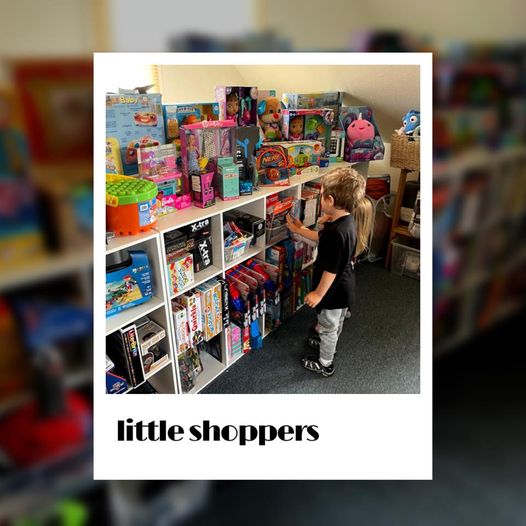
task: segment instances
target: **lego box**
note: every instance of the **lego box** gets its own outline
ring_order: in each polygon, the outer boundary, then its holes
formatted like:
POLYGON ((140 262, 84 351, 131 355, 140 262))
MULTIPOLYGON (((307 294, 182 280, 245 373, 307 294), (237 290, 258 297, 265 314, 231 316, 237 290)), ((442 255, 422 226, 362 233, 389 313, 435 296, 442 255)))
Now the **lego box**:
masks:
POLYGON ((158 146, 165 143, 164 122, 162 108, 162 96, 158 94, 141 94, 137 95, 127 94, 106 94, 106 137, 113 145, 117 141, 120 152, 123 171, 124 175, 134 175, 138 173, 137 156, 137 149, 143 147, 158 146))

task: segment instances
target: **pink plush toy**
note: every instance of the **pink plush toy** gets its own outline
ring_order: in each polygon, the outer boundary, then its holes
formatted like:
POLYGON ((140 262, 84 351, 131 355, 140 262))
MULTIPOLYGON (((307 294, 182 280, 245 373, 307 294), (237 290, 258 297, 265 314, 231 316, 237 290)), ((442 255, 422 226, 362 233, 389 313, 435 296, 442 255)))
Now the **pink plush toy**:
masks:
POLYGON ((351 147, 355 145, 356 142, 360 141, 364 141, 373 140, 375 136, 375 131, 374 127, 372 123, 362 118, 362 113, 360 113, 358 119, 355 120, 348 126, 346 131, 348 140, 351 147))

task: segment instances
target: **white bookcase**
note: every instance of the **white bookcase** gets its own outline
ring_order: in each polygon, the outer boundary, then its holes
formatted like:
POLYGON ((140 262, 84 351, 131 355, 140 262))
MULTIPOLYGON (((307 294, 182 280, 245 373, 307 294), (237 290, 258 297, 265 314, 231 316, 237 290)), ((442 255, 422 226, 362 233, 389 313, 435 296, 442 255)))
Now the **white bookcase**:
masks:
MULTIPOLYGON (((279 239, 268 245, 265 236, 260 236, 254 246, 249 247, 241 257, 229 263, 225 262, 223 242, 223 214, 231 210, 239 209, 261 218, 266 219, 266 197, 282 191, 299 199, 303 184, 320 178, 323 174, 337 166, 350 165, 344 162, 332 164, 327 168, 322 168, 319 172, 291 176, 289 186, 281 187, 264 187, 250 195, 229 201, 223 201, 217 198, 214 206, 203 209, 193 206, 159 218, 155 230, 137 235, 113 238, 108 242, 106 250, 107 255, 123 249, 145 250, 148 255, 153 275, 154 285, 154 297, 146 303, 128 309, 106 320, 106 334, 108 335, 133 322, 142 316, 147 315, 166 329, 165 348, 170 358, 170 366, 166 365, 150 374, 147 379, 160 393, 182 393, 181 389, 177 358, 175 354, 173 318, 171 312, 171 300, 183 293, 214 277, 225 277, 225 272, 232 267, 252 257, 264 257, 265 249, 280 241, 279 239), (171 293, 165 253, 164 234, 205 218, 211 218, 212 226, 212 246, 213 262, 211 266, 194 275, 195 282, 175 295, 171 293)), ((228 358, 224 330, 221 335, 222 358, 220 362, 207 353, 200 354, 204 369, 196 379, 195 387, 187 394, 197 393, 244 355, 243 354, 230 362, 228 358)), ((264 338, 264 315, 260 320, 260 329, 264 338)))

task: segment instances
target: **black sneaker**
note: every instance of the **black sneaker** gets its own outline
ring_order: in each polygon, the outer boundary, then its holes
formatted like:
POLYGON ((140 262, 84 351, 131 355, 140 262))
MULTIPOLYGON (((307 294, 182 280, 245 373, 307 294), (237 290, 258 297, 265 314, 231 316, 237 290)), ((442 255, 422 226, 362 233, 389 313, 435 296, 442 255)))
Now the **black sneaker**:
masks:
POLYGON ((318 356, 305 356, 302 360, 303 367, 313 372, 318 373, 325 377, 333 376, 334 372, 334 364, 332 363, 327 366, 323 366, 320 362, 318 356))
POLYGON ((319 335, 315 334, 308 337, 307 341, 307 345, 313 349, 317 351, 319 351, 320 347, 320 339, 319 335))

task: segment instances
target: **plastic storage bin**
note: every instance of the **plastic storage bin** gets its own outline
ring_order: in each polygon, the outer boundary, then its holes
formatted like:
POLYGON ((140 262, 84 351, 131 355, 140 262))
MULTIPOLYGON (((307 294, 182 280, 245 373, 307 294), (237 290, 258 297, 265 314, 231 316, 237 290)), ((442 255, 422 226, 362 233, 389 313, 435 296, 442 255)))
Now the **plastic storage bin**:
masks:
POLYGON ((391 241, 392 245, 391 271, 396 274, 411 277, 415 279, 420 279, 420 252, 418 240, 397 236, 391 241))
POLYGON ((225 262, 229 263, 242 256, 250 245, 254 236, 246 232, 242 231, 245 237, 239 239, 235 241, 232 245, 224 247, 225 262))

